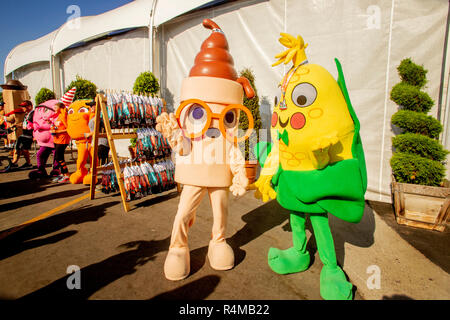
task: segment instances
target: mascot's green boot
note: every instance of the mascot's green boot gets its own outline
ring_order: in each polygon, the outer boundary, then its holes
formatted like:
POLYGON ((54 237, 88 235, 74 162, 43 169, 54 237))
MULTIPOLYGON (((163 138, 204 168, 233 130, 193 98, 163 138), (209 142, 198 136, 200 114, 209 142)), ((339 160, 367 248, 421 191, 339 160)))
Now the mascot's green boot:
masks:
MULTIPOLYGON (((334 244, 331 232, 328 223, 328 218, 326 214, 311 214, 310 218, 313 227, 320 258, 324 265, 320 275, 320 293, 323 299, 330 300, 352 300, 353 296, 352 291, 352 284, 348 282, 344 273, 341 268, 337 265, 334 244)), ((301 272, 307 270, 310 264, 310 255, 306 249, 305 214, 301 213, 291 213, 290 220, 294 247, 285 250, 281 250, 276 248, 270 248, 268 255, 268 264, 273 271, 279 274, 285 274, 301 272)))
POLYGON ((307 270, 310 264, 310 257, 309 253, 306 249, 306 244, 307 242, 305 230, 305 218, 304 214, 290 214, 290 221, 294 246, 286 250, 282 250, 275 248, 269 248, 268 261, 269 265, 273 271, 279 274, 285 274, 301 272, 307 270))

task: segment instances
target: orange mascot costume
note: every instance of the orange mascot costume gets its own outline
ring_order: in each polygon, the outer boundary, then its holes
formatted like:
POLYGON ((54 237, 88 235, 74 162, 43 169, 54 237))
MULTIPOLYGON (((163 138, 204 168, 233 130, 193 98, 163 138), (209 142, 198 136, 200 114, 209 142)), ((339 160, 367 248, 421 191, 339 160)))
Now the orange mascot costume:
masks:
MULTIPOLYGON (((73 184, 90 184, 92 177, 91 175, 85 167, 89 157, 93 158, 93 150, 91 140, 92 139, 85 137, 90 133, 89 122, 94 115, 91 111, 92 100, 77 100, 70 105, 67 112, 67 131, 72 140, 75 140, 78 152, 77 163, 77 169, 70 177, 70 182, 73 184)), ((95 181, 96 177, 94 177, 95 181)))

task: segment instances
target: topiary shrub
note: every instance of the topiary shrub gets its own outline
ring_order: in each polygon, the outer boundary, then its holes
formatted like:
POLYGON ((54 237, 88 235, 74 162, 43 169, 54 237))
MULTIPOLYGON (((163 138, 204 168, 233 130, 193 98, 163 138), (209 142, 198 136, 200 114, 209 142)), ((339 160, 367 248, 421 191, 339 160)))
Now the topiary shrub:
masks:
MULTIPOLYGON (((259 142, 259 131, 261 128, 261 118, 259 108, 259 98, 255 84, 255 79, 253 71, 249 68, 245 68, 239 72, 239 76, 247 78, 255 92, 255 96, 253 98, 249 99, 244 95, 243 105, 248 108, 251 112, 253 117, 254 123, 254 133, 245 141, 244 146, 244 157, 247 162, 251 159, 255 159, 255 157, 251 157, 250 151, 255 144, 259 142)), ((244 132, 248 129, 249 125, 247 116, 241 112, 240 116, 238 128, 244 132)))
POLYGON ((47 88, 44 87, 40 89, 36 95, 35 100, 35 104, 38 105, 39 105, 44 102, 53 99, 55 99, 55 95, 53 91, 47 88))
POLYGON ((421 134, 409 133, 405 133, 392 138, 392 143, 397 152, 405 153, 416 154, 422 157, 443 162, 446 158, 449 152, 443 148, 439 141, 431 138, 427 136, 421 134))
POLYGON ((438 138, 443 129, 441 123, 436 119, 431 116, 421 113, 408 110, 400 110, 392 116, 391 120, 392 124, 393 124, 400 128, 405 132, 412 133, 417 133, 425 135, 430 137, 434 139, 438 138))
POLYGON ((427 70, 425 70, 423 66, 420 66, 412 62, 411 58, 407 58, 402 60, 400 64, 397 68, 399 75, 403 82, 418 87, 419 89, 423 87, 427 82, 426 78, 427 70))
POLYGON ((431 109, 434 103, 427 93, 420 90, 426 82, 426 69, 415 64, 409 58, 403 60, 397 69, 402 81, 391 89, 391 100, 397 103, 401 109, 391 117, 391 123, 402 129, 403 133, 392 138, 392 144, 395 150, 390 162, 394 177, 398 182, 434 186, 440 186, 445 176, 445 159, 449 152, 445 150, 437 139, 443 128, 440 122, 431 116, 426 115, 431 109))
POLYGON ((65 92, 69 91, 71 88, 76 87, 76 92, 73 101, 85 99, 95 99, 97 88, 95 84, 88 80, 82 78, 81 76, 77 75, 75 80, 73 81, 66 87, 65 92))
POLYGON ((434 104, 434 102, 431 98, 427 93, 420 90, 420 88, 410 84, 402 82, 400 82, 392 88, 390 97, 392 101, 399 105, 403 107, 403 109, 408 110, 419 112, 428 113, 431 109, 434 104))
POLYGON ((390 164, 394 175, 397 181, 404 183, 417 184, 431 186, 440 186, 445 175, 445 167, 441 162, 425 158, 415 154, 396 152, 390 160, 390 164))
POLYGON ((0 103, 4 102, 3 97, 3 93, 1 90, 0 95, 0 103))
POLYGON ((133 88, 133 92, 136 94, 148 94, 152 96, 152 97, 156 95, 158 92, 160 88, 158 81, 158 79, 150 72, 142 72, 136 79, 133 88))

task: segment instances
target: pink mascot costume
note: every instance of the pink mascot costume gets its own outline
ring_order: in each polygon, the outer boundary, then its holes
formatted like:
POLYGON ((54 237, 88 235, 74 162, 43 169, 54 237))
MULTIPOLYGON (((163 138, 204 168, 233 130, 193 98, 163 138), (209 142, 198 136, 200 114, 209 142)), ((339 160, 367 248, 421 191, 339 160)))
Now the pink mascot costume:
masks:
MULTIPOLYGON (((52 122, 56 116, 54 105, 60 101, 57 100, 49 100, 35 107, 33 118, 33 122, 28 125, 28 127, 33 129, 33 136, 39 146, 39 149, 37 153, 37 170, 32 170, 29 174, 30 179, 39 179, 49 177, 45 168, 50 154, 54 152, 54 147, 53 138, 50 132, 52 122)), ((50 173, 50 176, 55 176, 59 175, 59 170, 56 169, 57 164, 54 160, 53 169, 50 173)))
POLYGON ((28 123, 28 129, 33 129, 33 136, 39 146, 39 150, 37 154, 37 170, 33 170, 29 174, 30 179, 39 179, 48 177, 45 167, 50 154, 53 154, 53 169, 50 173, 50 176, 57 176, 61 174, 57 168, 59 164, 55 160, 55 148, 52 136, 50 130, 53 122, 58 116, 55 112, 55 105, 62 102, 67 107, 72 102, 76 88, 73 88, 63 96, 60 100, 52 99, 40 104, 34 109, 33 122, 28 123))
POLYGON ((208 250, 208 259, 212 268, 218 270, 227 270, 234 267, 234 251, 227 243, 225 237, 228 209, 228 198, 230 190, 236 197, 245 194, 248 181, 245 172, 243 156, 237 146, 238 142, 248 138, 249 131, 241 138, 236 138, 240 112, 244 112, 253 124, 253 119, 249 110, 242 105, 244 91, 250 99, 255 94, 247 78, 238 78, 233 66, 233 60, 228 51, 228 44, 224 34, 218 25, 209 19, 204 19, 203 26, 213 32, 203 43, 188 77, 183 80, 180 97, 181 103, 175 114, 162 113, 157 119, 157 128, 168 140, 176 155, 175 180, 183 186, 177 213, 174 221, 169 249, 164 266, 165 277, 170 280, 182 280, 190 274, 190 253, 188 245, 188 231, 194 222, 196 211, 203 197, 208 194, 212 208, 213 222, 211 237, 208 250))

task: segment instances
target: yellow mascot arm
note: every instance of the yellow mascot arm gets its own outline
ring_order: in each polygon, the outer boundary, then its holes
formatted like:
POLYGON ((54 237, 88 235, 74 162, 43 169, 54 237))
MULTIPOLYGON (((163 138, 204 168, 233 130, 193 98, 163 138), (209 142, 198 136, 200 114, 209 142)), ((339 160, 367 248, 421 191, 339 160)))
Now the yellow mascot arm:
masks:
POLYGON ((232 184, 230 187, 230 190, 234 196, 242 196, 246 191, 248 184, 248 179, 246 175, 245 166, 245 160, 240 151, 236 146, 233 146, 230 151, 229 155, 230 163, 230 168, 233 175, 232 184))
POLYGON ((272 178, 274 174, 276 174, 279 168, 279 154, 278 149, 279 145, 275 144, 268 156, 261 171, 258 179, 251 188, 256 189, 254 194, 257 199, 261 199, 263 202, 267 202, 268 200, 276 198, 276 191, 272 188, 271 183, 272 178))
POLYGON ((317 139, 312 142, 310 153, 310 157, 313 164, 317 169, 321 169, 328 165, 330 158, 329 152, 331 146, 336 144, 339 142, 338 133, 337 131, 334 131, 317 139))
POLYGON ((183 136, 182 131, 179 127, 178 123, 174 114, 171 113, 164 112, 156 118, 157 126, 156 124, 156 129, 167 139, 172 150, 181 155, 187 154, 190 149, 190 144, 188 140, 183 136))

